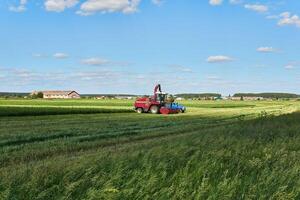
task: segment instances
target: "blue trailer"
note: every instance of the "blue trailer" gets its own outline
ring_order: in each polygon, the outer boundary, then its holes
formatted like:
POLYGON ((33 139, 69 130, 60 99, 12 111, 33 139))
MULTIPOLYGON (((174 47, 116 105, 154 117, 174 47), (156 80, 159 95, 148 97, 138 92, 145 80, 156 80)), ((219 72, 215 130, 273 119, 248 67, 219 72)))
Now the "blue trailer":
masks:
POLYGON ((173 110, 180 110, 181 114, 182 113, 186 112, 186 107, 180 104, 176 103, 168 103, 170 104, 166 104, 166 108, 167 107, 173 110))

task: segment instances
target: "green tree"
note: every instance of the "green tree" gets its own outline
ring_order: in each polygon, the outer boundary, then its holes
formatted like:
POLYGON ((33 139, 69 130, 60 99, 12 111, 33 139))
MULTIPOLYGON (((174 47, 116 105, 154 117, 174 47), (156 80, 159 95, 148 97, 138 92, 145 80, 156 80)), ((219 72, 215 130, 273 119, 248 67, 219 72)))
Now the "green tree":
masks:
POLYGON ((43 98, 43 93, 41 92, 37 92, 39 93, 34 93, 31 95, 30 96, 32 99, 43 98))
POLYGON ((43 93, 42 92, 38 92, 37 94, 37 98, 43 98, 43 93))

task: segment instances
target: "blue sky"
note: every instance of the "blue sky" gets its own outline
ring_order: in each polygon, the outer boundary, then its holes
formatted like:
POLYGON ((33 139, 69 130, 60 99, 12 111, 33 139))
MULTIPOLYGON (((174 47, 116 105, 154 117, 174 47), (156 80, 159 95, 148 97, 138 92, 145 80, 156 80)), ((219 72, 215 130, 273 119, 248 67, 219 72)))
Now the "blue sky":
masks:
POLYGON ((129 93, 142 94, 151 93, 155 83, 161 83, 164 89, 171 93, 194 92, 217 92, 226 95, 238 92, 287 92, 300 93, 300 59, 299 55, 300 45, 300 2, 296 0, 268 1, 234 0, 132 0, 0 0, 0 91, 19 92, 28 92, 34 90, 76 90, 81 93, 129 93))

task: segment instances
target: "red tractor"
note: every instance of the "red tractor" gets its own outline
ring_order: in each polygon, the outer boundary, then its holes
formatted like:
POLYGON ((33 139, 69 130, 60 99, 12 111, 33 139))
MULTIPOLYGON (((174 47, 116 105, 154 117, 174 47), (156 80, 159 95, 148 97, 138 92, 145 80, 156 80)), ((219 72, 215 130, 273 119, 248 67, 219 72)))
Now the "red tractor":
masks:
POLYGON ((147 97, 137 98, 134 104, 135 109, 137 113, 147 113, 149 112, 153 114, 160 114, 158 113, 165 114, 175 114, 180 112, 184 112, 185 110, 184 106, 180 106, 177 104, 173 103, 174 100, 170 99, 168 99, 168 94, 161 91, 161 87, 159 83, 157 86, 156 84, 154 91, 154 95, 150 97, 147 97))

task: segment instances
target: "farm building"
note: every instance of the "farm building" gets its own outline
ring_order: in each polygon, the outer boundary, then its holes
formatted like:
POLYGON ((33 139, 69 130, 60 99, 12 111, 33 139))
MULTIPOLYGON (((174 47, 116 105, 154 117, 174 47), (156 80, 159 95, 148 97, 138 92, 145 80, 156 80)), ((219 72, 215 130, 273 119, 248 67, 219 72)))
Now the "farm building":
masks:
POLYGON ((243 100, 262 100, 265 98, 261 97, 251 97, 247 96, 243 98, 245 99, 243 100))
POLYGON ((125 99, 127 99, 130 100, 135 98, 132 96, 115 96, 115 98, 120 100, 125 99))
MULTIPOLYGON (((262 100, 265 98, 261 97, 255 97, 247 96, 243 96, 242 99, 244 100, 253 101, 262 100)), ((241 97, 237 96, 238 97, 231 97, 228 99, 235 100, 241 100, 241 97)))
POLYGON ((94 98, 99 100, 102 99, 106 99, 108 97, 104 96, 98 96, 96 97, 94 98))
POLYGON ((80 98, 79 92, 78 94, 76 91, 35 91, 31 93, 31 95, 38 94, 39 92, 43 93, 43 98, 48 99, 65 99, 80 98))

